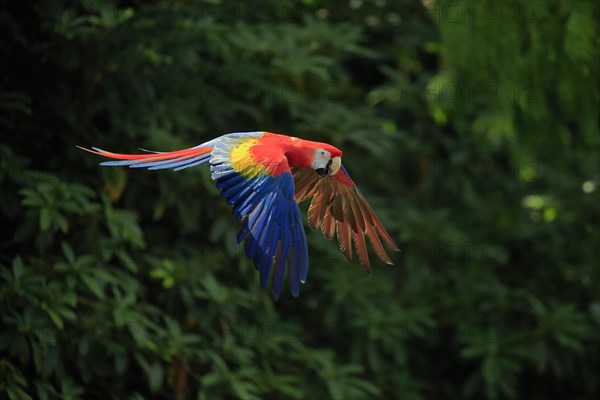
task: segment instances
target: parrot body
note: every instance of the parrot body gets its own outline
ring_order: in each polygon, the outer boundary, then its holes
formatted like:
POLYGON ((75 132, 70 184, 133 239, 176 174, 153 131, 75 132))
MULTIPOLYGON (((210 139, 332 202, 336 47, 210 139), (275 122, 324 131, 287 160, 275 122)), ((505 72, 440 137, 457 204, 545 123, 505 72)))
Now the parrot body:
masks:
POLYGON ((360 262, 367 271, 371 269, 366 243, 368 237, 378 257, 387 264, 393 264, 382 244, 382 239, 391 250, 399 250, 341 164, 342 151, 330 145, 267 132, 244 132, 227 134, 192 148, 170 152, 151 152, 147 154, 116 154, 96 148, 82 150, 117 160, 100 163, 106 166, 128 166, 132 168, 165 169, 180 170, 208 162, 213 180, 241 225, 237 238, 238 242, 244 240, 246 253, 260 273, 261 287, 266 287, 270 273, 273 267, 272 293, 276 299, 280 298, 286 263, 290 289, 293 296, 298 296, 300 283, 305 283, 309 269, 307 244, 298 203, 311 199, 307 220, 312 229, 320 229, 329 240, 336 234, 341 249, 348 262, 352 262, 354 246, 360 262))

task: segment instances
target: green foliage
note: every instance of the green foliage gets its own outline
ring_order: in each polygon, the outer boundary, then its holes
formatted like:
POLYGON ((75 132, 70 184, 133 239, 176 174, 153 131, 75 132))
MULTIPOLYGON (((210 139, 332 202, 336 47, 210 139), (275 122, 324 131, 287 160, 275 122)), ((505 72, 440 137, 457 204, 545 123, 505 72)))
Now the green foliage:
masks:
POLYGON ((517 399, 589 398, 598 393, 600 309, 598 255, 599 217, 599 3, 585 0, 531 1, 323 1, 38 1, 28 4, 4 1, 0 10, 0 221, 0 391, 8 399, 151 398, 517 399), (180 172, 99 168, 97 158, 77 149, 76 145, 94 146, 127 153, 139 147, 162 150, 186 148, 228 132, 257 130, 280 132, 331 143, 343 149, 345 165, 403 251, 394 255, 397 266, 376 265, 369 276, 357 265, 348 266, 334 243, 307 229, 311 261, 310 277, 297 300, 286 294, 276 304, 259 284, 258 275, 235 240, 236 225, 204 167, 180 172))

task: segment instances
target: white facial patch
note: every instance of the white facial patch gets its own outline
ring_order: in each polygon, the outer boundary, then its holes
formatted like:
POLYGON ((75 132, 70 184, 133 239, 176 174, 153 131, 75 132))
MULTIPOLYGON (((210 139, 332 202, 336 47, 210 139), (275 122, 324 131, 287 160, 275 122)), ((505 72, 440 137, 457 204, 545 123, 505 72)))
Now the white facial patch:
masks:
POLYGON ((314 156, 312 162, 311 166, 312 164, 313 169, 326 168, 328 163, 331 158, 331 153, 328 151, 321 149, 317 149, 314 156))

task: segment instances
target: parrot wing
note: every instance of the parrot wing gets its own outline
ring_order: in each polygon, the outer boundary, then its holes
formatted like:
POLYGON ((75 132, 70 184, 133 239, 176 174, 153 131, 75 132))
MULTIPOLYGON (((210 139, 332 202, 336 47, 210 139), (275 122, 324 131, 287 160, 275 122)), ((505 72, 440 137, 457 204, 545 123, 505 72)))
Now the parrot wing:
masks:
POLYGON ((263 154, 259 163, 248 150, 253 144, 258 144, 264 132, 242 132, 227 134, 192 148, 170 152, 150 152, 150 154, 122 154, 105 151, 94 147, 90 149, 78 147, 92 153, 117 160, 102 162, 102 166, 128 166, 132 168, 147 168, 151 170, 171 168, 176 171, 198 165, 210 161, 212 178, 216 183, 227 203, 233 206, 233 213, 242 224, 238 237, 238 243, 245 239, 246 253, 253 261, 260 274, 261 286, 266 287, 271 267, 274 264, 273 283, 273 294, 276 299, 280 297, 284 276, 286 261, 288 266, 288 278, 292 294, 297 297, 299 293, 299 284, 306 281, 308 273, 308 251, 299 208, 294 199, 294 180, 282 150, 272 147, 267 154, 263 154))
POLYGON ((311 199, 308 214, 309 226, 313 229, 320 229, 328 239, 332 239, 336 233, 340 248, 348 262, 352 262, 353 254, 352 249, 353 243, 361 265, 370 273, 371 268, 365 238, 368 237, 378 257, 387 264, 393 264, 382 244, 380 238, 384 241, 388 247, 395 251, 399 250, 362 194, 351 179, 343 166, 334 176, 321 177, 311 169, 305 168, 293 168, 296 191, 295 196, 297 203, 311 199))
POLYGON ((256 153, 250 150, 254 146, 260 144, 260 138, 244 137, 232 137, 225 135, 214 147, 210 161, 212 178, 228 204, 233 206, 233 213, 242 225, 237 237, 238 243, 245 239, 245 248, 247 256, 253 260, 255 266, 260 272, 261 287, 266 287, 272 264, 274 269, 272 282, 273 294, 276 299, 280 297, 286 261, 288 266, 288 278, 292 295, 299 296, 299 284, 306 281, 308 273, 308 250, 300 212, 294 197, 294 180, 286 158, 282 149, 271 147, 260 155, 260 161, 255 159, 256 153))

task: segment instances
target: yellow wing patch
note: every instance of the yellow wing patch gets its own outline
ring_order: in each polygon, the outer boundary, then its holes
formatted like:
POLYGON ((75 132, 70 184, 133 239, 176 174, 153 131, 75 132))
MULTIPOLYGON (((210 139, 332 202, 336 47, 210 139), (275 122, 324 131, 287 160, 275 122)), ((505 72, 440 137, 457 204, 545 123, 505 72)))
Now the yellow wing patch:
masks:
POLYGON ((267 167, 259 164, 255 161, 254 161, 250 152, 251 147, 258 143, 259 138, 255 139, 248 139, 239 144, 231 149, 230 156, 230 162, 233 169, 240 174, 249 179, 266 172, 267 167))

